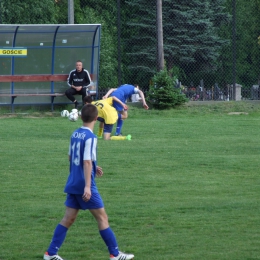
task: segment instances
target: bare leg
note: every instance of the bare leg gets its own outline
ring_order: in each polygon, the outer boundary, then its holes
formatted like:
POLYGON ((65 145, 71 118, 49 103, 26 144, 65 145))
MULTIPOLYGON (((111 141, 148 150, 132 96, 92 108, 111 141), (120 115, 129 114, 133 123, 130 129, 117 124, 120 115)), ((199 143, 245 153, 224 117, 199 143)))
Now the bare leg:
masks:
POLYGON ((69 228, 74 222, 77 216, 79 210, 78 209, 74 209, 72 208, 66 207, 65 215, 64 216, 60 223, 62 225, 66 227, 67 228, 69 228))
POLYGON ((108 218, 107 214, 106 213, 104 208, 100 208, 102 209, 91 209, 90 211, 95 218, 97 222, 99 230, 103 230, 108 228, 109 227, 108 218))

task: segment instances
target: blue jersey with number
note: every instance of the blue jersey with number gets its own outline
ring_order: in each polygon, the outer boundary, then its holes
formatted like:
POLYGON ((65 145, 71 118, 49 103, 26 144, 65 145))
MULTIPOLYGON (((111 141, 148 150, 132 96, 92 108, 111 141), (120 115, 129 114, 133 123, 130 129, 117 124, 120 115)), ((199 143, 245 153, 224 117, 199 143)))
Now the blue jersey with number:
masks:
POLYGON ((92 160, 91 186, 91 192, 96 193, 98 192, 95 181, 96 169, 96 163, 97 139, 96 135, 92 131, 92 130, 86 127, 81 127, 73 132, 71 139, 69 148, 70 164, 70 171, 67 182, 65 187, 64 192, 72 194, 83 194, 85 186, 84 167, 84 160, 92 160))

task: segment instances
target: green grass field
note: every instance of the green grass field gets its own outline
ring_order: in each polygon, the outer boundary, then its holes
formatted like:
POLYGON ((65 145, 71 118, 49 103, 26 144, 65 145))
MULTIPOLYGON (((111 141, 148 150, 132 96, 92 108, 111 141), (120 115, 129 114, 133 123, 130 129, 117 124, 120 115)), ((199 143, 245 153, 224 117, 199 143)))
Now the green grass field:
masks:
MULTIPOLYGON (((259 175, 260 135, 260 104, 256 103, 233 102, 217 103, 209 105, 195 106, 190 104, 184 107, 168 111, 145 110, 130 105, 129 116, 123 127, 123 134, 132 134, 132 141, 98 141, 98 164, 104 169, 104 176, 97 179, 97 184, 104 201, 110 224, 116 234, 120 250, 135 254, 135 260, 216 260, 247 260, 260 259, 260 179, 259 175), (230 115, 229 112, 245 112, 249 114, 230 115)), ((41 259, 50 242, 54 229, 63 216, 65 195, 63 190, 68 174, 68 161, 67 156, 70 134, 81 125, 80 121, 73 123, 60 117, 59 113, 31 112, 12 115, 0 109, 0 166, 1 189, 0 234, 0 260, 41 259)), ((106 247, 99 235, 95 221, 89 212, 81 211, 75 224, 71 228, 59 253, 65 260, 109 259, 106 247)))

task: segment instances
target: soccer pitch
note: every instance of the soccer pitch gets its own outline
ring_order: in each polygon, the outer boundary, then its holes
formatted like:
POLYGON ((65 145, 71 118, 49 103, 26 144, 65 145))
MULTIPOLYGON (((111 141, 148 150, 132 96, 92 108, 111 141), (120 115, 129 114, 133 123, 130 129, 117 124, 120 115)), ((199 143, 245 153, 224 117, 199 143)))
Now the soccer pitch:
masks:
MULTIPOLYGON (((98 140, 98 164, 104 169, 104 176, 96 180, 99 191, 103 198, 111 226, 117 237, 120 250, 135 254, 135 260, 195 260, 199 259, 214 260, 260 259, 259 221, 260 209, 259 204, 260 192, 259 169, 260 141, 260 111, 251 111, 247 114, 230 115, 225 111, 218 112, 218 108, 209 111, 196 108, 188 110, 157 111, 153 110, 147 111, 130 108, 129 115, 123 126, 123 134, 132 134, 132 141, 108 141, 98 140)), ((1 260, 41 259, 50 242, 55 227, 63 216, 65 195, 63 191, 69 168, 67 155, 70 135, 74 129, 81 126, 81 121, 71 122, 61 117, 41 116, 34 117, 24 115, 16 117, 0 116, 0 135, 1 139, 0 154, 1 201, 0 222, 1 260)), ((69 231, 66 239, 58 254, 66 260, 109 259, 106 247, 99 234, 95 221, 89 212, 82 211, 69 231)))

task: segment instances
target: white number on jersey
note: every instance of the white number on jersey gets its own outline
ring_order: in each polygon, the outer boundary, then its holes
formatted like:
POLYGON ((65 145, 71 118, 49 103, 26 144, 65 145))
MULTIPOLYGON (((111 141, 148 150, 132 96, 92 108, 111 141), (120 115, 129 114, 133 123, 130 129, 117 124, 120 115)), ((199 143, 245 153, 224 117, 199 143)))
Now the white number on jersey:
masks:
POLYGON ((72 163, 73 163, 77 166, 81 165, 80 164, 80 142, 74 142, 71 148, 72 150, 72 161, 71 159, 72 163))

